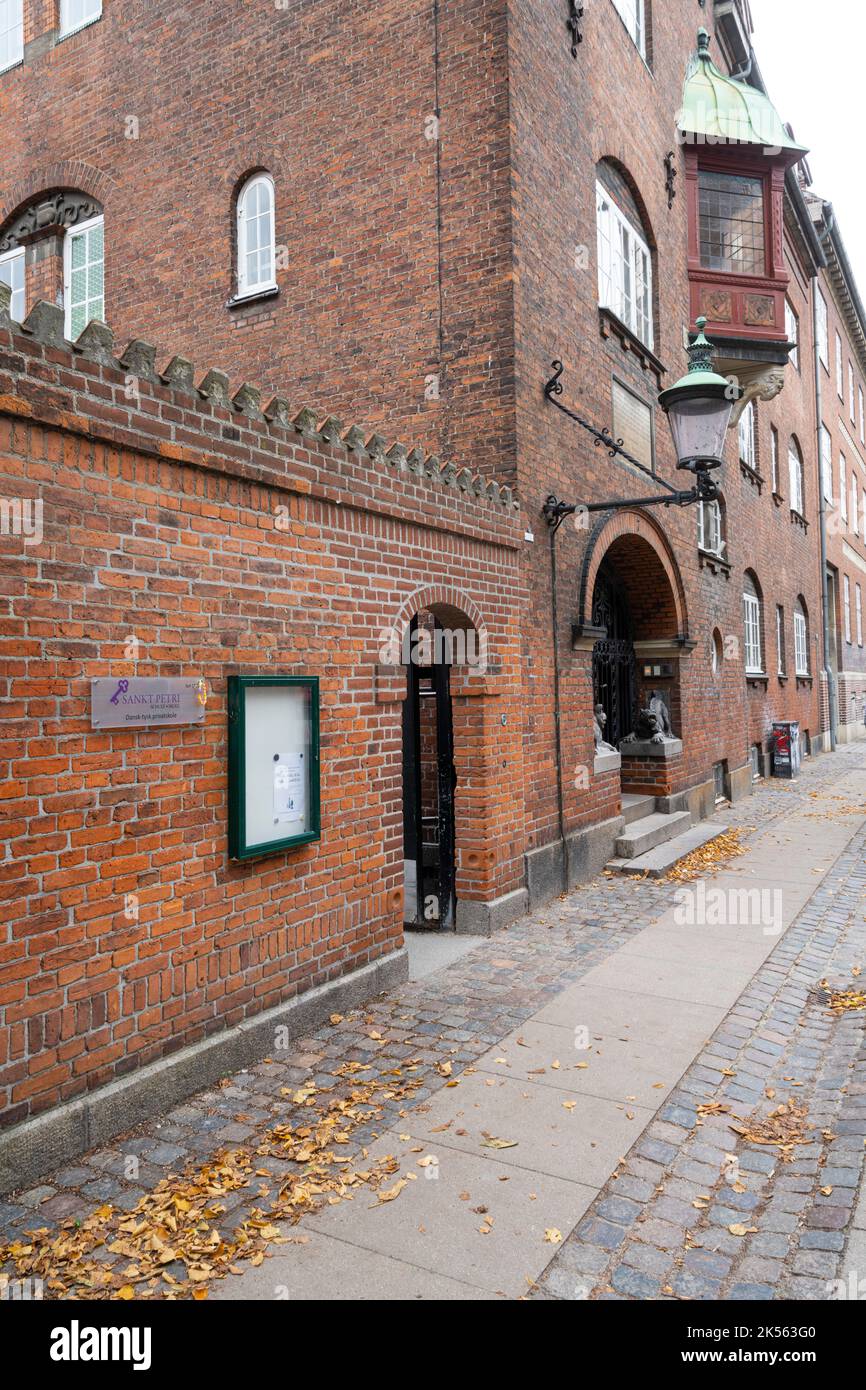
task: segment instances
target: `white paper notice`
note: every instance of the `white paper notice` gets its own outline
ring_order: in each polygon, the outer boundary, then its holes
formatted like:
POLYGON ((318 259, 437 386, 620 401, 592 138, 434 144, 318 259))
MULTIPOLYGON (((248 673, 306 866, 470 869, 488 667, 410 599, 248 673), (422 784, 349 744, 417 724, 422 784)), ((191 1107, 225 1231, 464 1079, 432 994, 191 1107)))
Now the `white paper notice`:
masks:
POLYGON ((275 822, 292 822, 304 819, 306 807, 306 771, 304 754, 297 752, 281 755, 273 765, 273 812, 275 822))

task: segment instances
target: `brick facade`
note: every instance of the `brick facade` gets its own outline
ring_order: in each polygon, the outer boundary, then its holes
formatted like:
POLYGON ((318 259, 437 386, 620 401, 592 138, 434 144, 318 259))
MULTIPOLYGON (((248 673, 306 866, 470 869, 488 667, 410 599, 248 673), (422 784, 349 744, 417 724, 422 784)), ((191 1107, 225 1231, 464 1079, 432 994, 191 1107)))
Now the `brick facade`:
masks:
MULTIPOLYGON (((548 494, 583 503, 652 492, 646 475, 599 446, 543 396, 554 358, 564 362, 561 401, 617 436, 615 391, 649 407, 656 478, 682 486, 657 392, 681 376, 690 308, 686 166, 675 123, 699 23, 711 29, 717 63, 726 66, 712 5, 652 4, 644 58, 609 0, 587 6, 575 55, 560 0, 424 0, 199 8, 169 0, 156 26, 149 8, 106 0, 100 21, 58 43, 49 3, 29 5, 25 64, 0 76, 0 124, 9 135, 0 177, 0 230, 46 193, 74 191, 105 210, 105 315, 118 333, 159 343, 163 381, 139 344, 117 362, 94 335, 74 354, 42 307, 15 341, 5 394, 20 385, 29 426, 11 399, 6 488, 43 488, 56 570, 34 571, 35 607, 16 611, 20 564, 9 581, 11 680, 36 681, 24 727, 54 791, 20 787, 27 813, 9 814, 13 833, 34 838, 45 955, 72 950, 82 998, 105 997, 105 1016, 50 1042, 65 1049, 28 1082, 23 1019, 50 1017, 62 986, 51 964, 37 1005, 28 998, 30 943, 6 996, 18 1028, 6 1083, 12 1116, 63 1097, 399 944, 399 719, 405 676, 376 660, 372 633, 428 607, 487 630, 495 657, 484 675, 454 672, 458 902, 494 904, 533 887, 533 864, 551 856, 550 894, 587 869, 591 835, 618 820, 624 787, 645 786, 702 814, 714 803, 717 772, 731 798, 751 787, 753 756, 765 772, 772 721, 797 719, 815 750, 827 745, 812 305, 817 275, 854 367, 864 381, 855 310, 844 313, 800 189, 787 186, 783 251, 790 304, 799 322, 799 363, 784 366, 784 389, 756 398, 753 463, 740 462, 736 425, 729 434, 723 479, 725 553, 699 551, 695 508, 605 513, 550 537, 541 511, 548 494), (326 802, 323 843, 292 856, 293 875, 224 863, 223 700, 227 673, 264 665, 319 670, 330 715, 326 755, 349 781, 326 802), (630 609, 640 704, 661 688, 683 751, 660 768, 593 771, 593 609, 601 579, 613 574, 630 609), (122 775, 113 770, 114 742, 86 729, 82 683, 121 662, 123 635, 135 620, 160 671, 201 667, 214 688, 206 735, 144 736, 123 746, 122 775), (647 242, 653 267, 652 346, 598 306, 596 180, 647 242), (264 169, 276 186, 276 291, 237 303, 235 205, 245 177, 264 169), (99 942, 138 875, 180 921, 133 938, 144 1004, 118 987, 99 942), (194 384, 188 358, 312 407, 299 417, 243 391, 231 403, 219 371, 194 384), (762 672, 744 671, 744 585, 760 595, 762 672), (341 444, 331 411, 403 444, 341 444), (803 457, 803 515, 791 508, 787 458, 792 439, 803 457), (52 915, 62 910, 95 938, 94 966, 52 915), (794 609, 807 616, 807 667, 794 670, 794 609), (277 494, 290 499, 291 530, 275 534, 268 517, 277 494), (478 476, 515 487, 522 501, 485 496, 478 476), (129 378, 141 379, 141 409, 128 403, 129 378), (57 701, 79 701, 69 728, 57 701), (427 451, 454 461, 440 476, 427 451), (245 593, 253 577, 272 598, 245 593)), ((62 297, 62 228, 27 240, 27 308, 62 297)), ((862 646, 843 642, 837 605, 841 700, 847 712, 866 688, 862 646)), ((830 564, 857 583, 866 562, 862 537, 830 537, 830 564)), ((847 444, 834 409, 834 467, 847 444)), ((847 443, 866 482, 859 432, 847 443)))
POLYGON ((435 460, 411 457, 305 410, 291 420, 279 399, 263 415, 248 388, 232 402, 204 373, 205 400, 184 368, 168 386, 148 369, 149 353, 139 342, 123 355, 139 364, 134 379, 114 357, 103 332, 83 352, 55 347, 61 311, 41 306, 38 337, 0 329, 0 493, 42 500, 42 541, 3 537, 3 823, 14 852, 4 867, 0 1058, 0 1110, 7 1125, 101 1084, 401 947, 403 892, 401 713, 406 669, 381 664, 383 639, 420 609, 457 614, 487 637, 486 671, 453 671, 457 812, 457 891, 461 902, 485 901, 522 883, 519 708, 520 515, 511 496, 435 460), (318 674, 322 701, 322 838, 314 844, 242 865, 228 861, 226 837, 226 677, 234 672, 318 674), (202 727, 100 732, 90 726, 89 679, 99 675, 180 675, 193 669, 208 682, 207 720, 202 727))

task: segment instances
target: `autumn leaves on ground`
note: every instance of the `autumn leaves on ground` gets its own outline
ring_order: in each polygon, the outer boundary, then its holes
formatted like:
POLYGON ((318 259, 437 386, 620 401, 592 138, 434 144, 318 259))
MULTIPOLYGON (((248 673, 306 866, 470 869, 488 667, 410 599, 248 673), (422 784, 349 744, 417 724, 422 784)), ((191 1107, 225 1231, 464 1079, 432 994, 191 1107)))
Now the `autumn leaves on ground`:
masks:
POLYGON ((410 1099, 422 1084, 417 1063, 411 1062, 370 1079, 371 1067, 350 1061, 336 1071, 344 1083, 344 1096, 309 1085, 284 1092, 298 1108, 295 1121, 264 1129, 258 1143, 220 1150, 206 1164, 166 1178, 128 1214, 105 1203, 82 1221, 66 1221, 57 1233, 38 1229, 0 1248, 0 1269, 12 1263, 17 1276, 42 1279, 46 1297, 89 1299, 206 1298, 211 1280, 242 1273, 242 1263, 262 1264, 268 1247, 306 1238, 282 1234, 278 1223, 296 1223, 303 1214, 367 1189, 374 1204, 395 1199, 409 1179, 402 1178, 389 1187, 386 1182, 400 1166, 392 1156, 365 1165, 366 1149, 353 1158, 345 1152, 356 1129, 382 1115, 384 1102, 410 1099), (232 1192, 257 1185, 261 1202, 239 1226, 226 1231, 224 1199, 232 1192), (270 1159, 279 1170, 279 1177, 266 1165, 270 1159))

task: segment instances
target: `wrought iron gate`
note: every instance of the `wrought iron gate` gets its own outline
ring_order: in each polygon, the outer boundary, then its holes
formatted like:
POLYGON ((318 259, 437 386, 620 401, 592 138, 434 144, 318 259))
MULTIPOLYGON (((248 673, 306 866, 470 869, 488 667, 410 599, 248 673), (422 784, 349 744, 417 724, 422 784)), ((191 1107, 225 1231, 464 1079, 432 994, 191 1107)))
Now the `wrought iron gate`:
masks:
POLYGON ((593 597, 592 625, 606 630, 606 637, 595 644, 593 651, 593 675, 594 703, 601 704, 607 717, 605 739, 615 746, 632 731, 636 710, 636 666, 632 628, 627 596, 621 583, 610 569, 602 567, 598 576, 593 597))

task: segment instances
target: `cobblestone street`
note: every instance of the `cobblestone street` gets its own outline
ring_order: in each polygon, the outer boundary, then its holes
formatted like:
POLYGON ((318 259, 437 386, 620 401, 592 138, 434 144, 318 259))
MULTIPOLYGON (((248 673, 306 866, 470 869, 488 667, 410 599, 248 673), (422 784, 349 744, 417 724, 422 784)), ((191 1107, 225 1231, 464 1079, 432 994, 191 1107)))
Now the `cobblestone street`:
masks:
MULTIPOLYGON (((602 1299, 826 1299, 832 1280, 866 1277, 866 1202, 859 1196, 866 1134, 866 1012, 829 1010, 829 991, 850 990, 865 959, 866 749, 862 744, 808 764, 797 784, 767 783, 721 818, 743 831, 747 853, 707 881, 778 889, 792 923, 781 935, 754 923, 677 929, 699 953, 722 941, 718 957, 690 956, 685 976, 670 924, 678 899, 700 885, 604 876, 498 935, 479 940, 455 962, 325 1026, 130 1135, 0 1203, 0 1241, 21 1243, 24 1231, 43 1228, 42 1242, 109 1206, 129 1213, 169 1175, 197 1169, 220 1151, 255 1144, 275 1125, 303 1121, 298 1088, 336 1097, 347 1087, 346 1064, 365 1076, 412 1075, 415 1093, 384 1100, 376 1115, 352 1132, 352 1150, 392 1156, 417 1179, 419 1154, 433 1155, 437 1182, 413 1181, 386 1209, 359 1195, 303 1217, 290 1245, 274 1247, 265 1263, 210 1285, 210 1297, 272 1298, 278 1286, 294 1297, 354 1297, 602 1299), (752 1142, 730 1124, 757 1121, 790 1097, 808 1111, 789 1151, 752 1142), (632 968, 639 974, 623 1000, 617 982, 632 968), (586 1024, 590 1042, 574 1044, 586 1024)), ((227 1233, 264 1206, 260 1182, 252 1181, 225 1197, 218 1229, 227 1233)), ((188 1294, 180 1261, 169 1266, 174 1297, 188 1294)), ((97 1256, 112 1273, 128 1262, 105 1245, 97 1256)), ((279 1174, 279 1160, 267 1160, 263 1170, 279 1174)))

